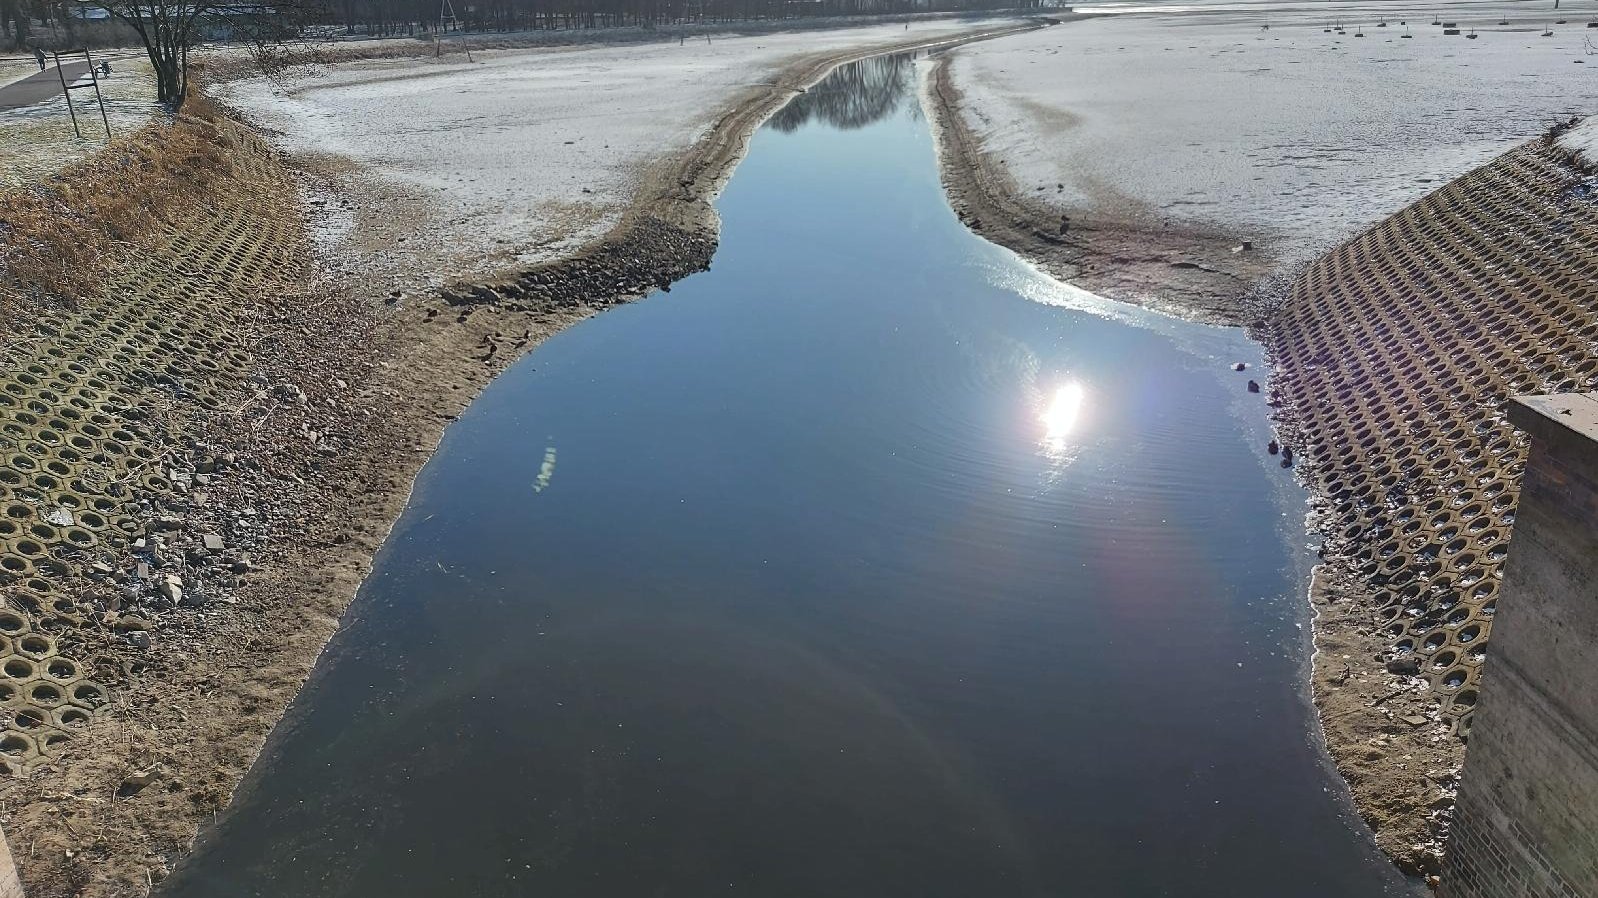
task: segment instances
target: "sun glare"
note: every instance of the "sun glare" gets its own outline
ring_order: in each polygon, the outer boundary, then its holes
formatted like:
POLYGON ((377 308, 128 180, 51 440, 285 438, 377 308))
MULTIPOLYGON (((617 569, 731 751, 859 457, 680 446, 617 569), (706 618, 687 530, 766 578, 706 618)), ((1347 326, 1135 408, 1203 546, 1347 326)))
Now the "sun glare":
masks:
POLYGON ((1044 439, 1052 446, 1057 447, 1064 443, 1077 425, 1085 394, 1082 385, 1074 380, 1060 386, 1041 419, 1045 427, 1044 439))

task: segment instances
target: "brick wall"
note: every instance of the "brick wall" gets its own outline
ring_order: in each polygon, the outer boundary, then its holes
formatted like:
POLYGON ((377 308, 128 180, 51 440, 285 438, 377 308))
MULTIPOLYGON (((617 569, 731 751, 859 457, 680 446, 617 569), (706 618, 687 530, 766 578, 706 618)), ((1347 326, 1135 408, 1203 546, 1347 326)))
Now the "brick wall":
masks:
POLYGON ((1598 393, 1518 399, 1510 408, 1511 421, 1529 433, 1532 440, 1485 666, 1440 889, 1440 898, 1598 898, 1598 393))

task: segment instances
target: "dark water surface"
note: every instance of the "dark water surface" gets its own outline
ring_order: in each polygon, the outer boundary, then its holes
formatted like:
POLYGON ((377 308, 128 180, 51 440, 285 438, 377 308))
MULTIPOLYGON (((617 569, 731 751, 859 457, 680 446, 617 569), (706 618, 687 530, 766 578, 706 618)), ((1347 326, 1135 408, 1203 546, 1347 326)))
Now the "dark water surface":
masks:
POLYGON ((1410 893, 1360 829, 1315 744, 1303 695, 1302 496, 1265 454, 1264 407, 1229 363, 1259 356, 1238 332, 1188 325, 1110 304, 1053 283, 961 227, 946 205, 905 59, 850 66, 782 112, 758 138, 720 202, 725 234, 713 271, 564 332, 501 377, 452 429, 314 677, 219 825, 164 893, 169 896, 796 896, 1372 896, 1410 893))

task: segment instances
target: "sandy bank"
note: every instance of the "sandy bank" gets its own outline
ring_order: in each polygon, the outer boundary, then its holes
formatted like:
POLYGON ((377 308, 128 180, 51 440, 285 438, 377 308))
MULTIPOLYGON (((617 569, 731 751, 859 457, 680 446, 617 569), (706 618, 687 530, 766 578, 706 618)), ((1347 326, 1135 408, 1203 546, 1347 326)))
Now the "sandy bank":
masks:
MULTIPOLYGON (((20 454, 64 467, 65 493, 25 472, 5 486, 18 526, 47 525, 65 510, 75 519, 21 554, 9 539, 0 555, 27 563, 0 587, 12 618, 0 616, 5 641, 40 633, 39 664, 59 658, 59 683, 71 697, 29 692, 7 712, 0 743, 13 776, 0 785, 6 831, 32 896, 145 894, 187 851, 199 827, 222 809, 332 634, 444 428, 500 370, 562 328, 704 265, 717 239, 710 203, 755 127, 781 102, 838 63, 876 48, 848 47, 804 54, 763 85, 742 85, 736 105, 681 153, 657 161, 666 175, 575 256, 508 272, 508 280, 438 293, 413 289, 436 275, 381 244, 396 208, 414 208, 415 194, 378 187, 319 155, 302 171, 247 128, 227 119, 178 123, 224 142, 237 165, 225 192, 175 211, 151 245, 122 259, 107 298, 52 312, 6 333, 7 370, 21 372, 16 401, 0 402, 0 426, 35 434, 20 454), (82 422, 79 401, 106 420, 82 422)), ((119 190, 109 181, 80 189, 119 190)))
POLYGON ((1589 111, 1598 96, 1582 18, 1545 37, 1522 3, 1458 4, 1449 16, 1480 29, 1477 41, 1442 34, 1429 12, 1400 26, 1403 12, 1365 4, 1336 3, 1295 6, 1197 4, 1180 12, 1105 15, 954 52, 936 81, 942 104, 959 112, 948 120, 945 158, 951 192, 977 230, 1040 261, 1061 277, 1116 298, 1186 308, 1208 319, 1243 321, 1254 313, 1234 301, 1264 274, 1308 261, 1331 245, 1570 114, 1589 111), (1324 29, 1339 17, 1349 25, 1341 35, 1324 29), (1245 239, 1255 242, 1250 252, 1230 252, 1245 239))

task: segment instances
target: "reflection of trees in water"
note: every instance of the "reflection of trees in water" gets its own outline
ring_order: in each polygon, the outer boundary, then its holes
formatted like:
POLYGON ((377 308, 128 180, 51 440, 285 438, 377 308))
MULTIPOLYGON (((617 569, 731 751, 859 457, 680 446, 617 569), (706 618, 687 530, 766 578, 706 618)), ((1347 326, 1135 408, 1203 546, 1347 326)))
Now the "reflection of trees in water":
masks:
POLYGON ((805 93, 797 95, 771 118, 771 127, 790 134, 813 118, 841 129, 855 129, 877 121, 896 111, 908 91, 914 58, 913 54, 897 54, 863 59, 838 67, 828 77, 805 93))

